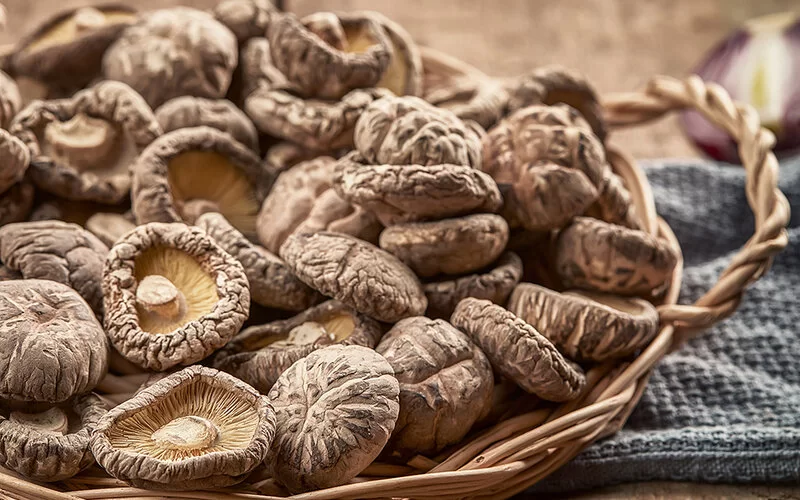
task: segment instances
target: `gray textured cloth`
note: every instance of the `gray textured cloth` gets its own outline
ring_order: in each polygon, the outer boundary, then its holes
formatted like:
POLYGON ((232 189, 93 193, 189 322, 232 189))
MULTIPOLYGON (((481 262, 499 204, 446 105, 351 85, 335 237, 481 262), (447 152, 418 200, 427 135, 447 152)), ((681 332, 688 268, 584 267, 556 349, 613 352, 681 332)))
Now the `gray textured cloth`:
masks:
MULTIPOLYGON (((634 481, 664 480, 737 483, 760 482, 800 483, 800 295, 800 159, 782 163, 780 186, 792 205, 789 247, 775 261, 769 273, 748 289, 736 314, 668 356, 658 365, 640 402, 619 434, 594 444, 566 466, 531 491, 566 491, 634 481)), ((729 260, 753 233, 753 219, 746 202, 742 168, 695 162, 646 163, 646 172, 653 188, 659 214, 667 220, 680 241, 686 263, 680 303, 692 303, 712 285, 729 260)))

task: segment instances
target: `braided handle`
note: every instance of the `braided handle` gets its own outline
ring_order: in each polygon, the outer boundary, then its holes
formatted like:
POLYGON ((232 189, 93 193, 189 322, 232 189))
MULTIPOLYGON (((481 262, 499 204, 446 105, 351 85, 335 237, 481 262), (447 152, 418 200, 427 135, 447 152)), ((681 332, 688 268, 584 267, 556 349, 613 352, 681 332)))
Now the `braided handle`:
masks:
POLYGON ((739 146, 739 153, 746 172, 746 191, 748 203, 755 215, 755 230, 753 235, 731 261, 714 286, 692 305, 668 304, 658 307, 662 322, 674 324, 676 345, 692 337, 733 313, 741 300, 744 289, 763 275, 769 268, 775 255, 788 245, 786 227, 790 219, 789 202, 777 187, 778 173, 778 162, 772 151, 776 139, 771 132, 761 127, 757 113, 751 106, 733 102, 727 92, 717 84, 704 82, 697 76, 690 76, 683 81, 668 77, 655 77, 642 92, 611 95, 603 101, 607 122, 613 128, 637 125, 654 120, 669 112, 687 108, 694 108, 734 138, 739 146))

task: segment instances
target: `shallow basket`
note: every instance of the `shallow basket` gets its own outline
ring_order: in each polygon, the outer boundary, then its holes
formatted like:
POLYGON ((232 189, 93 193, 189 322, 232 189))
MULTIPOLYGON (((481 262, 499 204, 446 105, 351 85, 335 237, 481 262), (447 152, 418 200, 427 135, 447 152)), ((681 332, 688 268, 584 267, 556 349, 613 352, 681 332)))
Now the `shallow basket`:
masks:
MULTIPOLYGON (((633 360, 601 364, 589 369, 586 389, 579 399, 557 406, 525 408, 524 404, 494 425, 468 435, 462 443, 435 457, 416 456, 404 465, 374 463, 350 484, 291 497, 312 500, 352 498, 506 498, 523 491, 556 470, 593 442, 618 432, 641 397, 652 370, 660 359, 683 342, 735 312, 746 287, 761 277, 770 267, 773 257, 789 243, 785 229, 790 217, 788 201, 777 188, 778 163, 771 150, 775 142, 773 134, 760 127, 758 116, 750 106, 734 103, 722 88, 693 76, 683 80, 656 76, 642 91, 609 96, 603 102, 609 129, 639 125, 659 118, 666 113, 692 107, 736 139, 746 174, 747 199, 755 217, 755 232, 722 273, 714 286, 693 305, 677 305, 682 275, 682 258, 677 265, 669 288, 658 307, 661 323, 659 335, 633 360)), ((289 495, 268 477, 254 473, 245 483, 226 489, 192 492, 151 491, 128 487, 95 466, 69 480, 45 485, 29 481, 9 471, 0 470, 0 492, 13 498, 65 500, 75 499, 164 498, 221 500, 282 498, 289 495)), ((650 187, 642 170, 624 153, 609 145, 608 160, 629 189, 647 231, 670 244, 680 255, 680 246, 666 222, 657 216, 650 187)), ((127 399, 143 380, 141 374, 109 375, 97 390, 113 405, 127 399)), ((479 70, 425 48, 423 55, 448 74, 481 78, 479 70)))

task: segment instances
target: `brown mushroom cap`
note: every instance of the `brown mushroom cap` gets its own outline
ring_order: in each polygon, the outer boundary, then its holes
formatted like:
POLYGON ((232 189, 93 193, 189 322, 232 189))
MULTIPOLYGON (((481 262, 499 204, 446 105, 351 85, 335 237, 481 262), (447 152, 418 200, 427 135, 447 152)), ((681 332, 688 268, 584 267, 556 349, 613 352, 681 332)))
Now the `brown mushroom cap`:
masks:
POLYGON ((34 102, 16 116, 10 131, 20 138, 31 151, 30 177, 38 187, 60 197, 72 200, 85 200, 117 205, 128 198, 131 182, 129 168, 139 152, 161 135, 161 130, 150 108, 134 90, 121 82, 103 81, 91 88, 80 91, 70 99, 34 102))
POLYGON ((53 482, 67 479, 93 464, 94 460, 90 448, 90 431, 106 411, 103 403, 95 394, 87 394, 78 397, 70 404, 62 408, 53 407, 44 414, 21 414, 13 411, 9 414, 0 409, 0 464, 26 477, 39 481, 53 482), (58 433, 43 429, 41 418, 51 416, 64 420, 62 428, 58 433))
POLYGON ((388 440, 395 426, 399 409, 399 385, 388 362, 374 351, 365 347, 334 345, 314 352, 296 362, 280 376, 269 394, 277 415, 276 433, 271 456, 273 476, 293 493, 345 484, 358 474, 378 456, 388 440))
POLYGON ((436 108, 419 98, 411 96, 395 97, 390 96, 375 101, 366 107, 356 124, 354 139, 357 150, 366 161, 371 164, 414 165, 431 165, 450 164, 468 166, 481 169, 481 136, 449 111, 436 108))
POLYGON ((333 344, 356 345, 374 348, 382 336, 382 328, 376 321, 335 300, 330 300, 306 310, 295 317, 248 328, 236 336, 214 356, 214 367, 227 372, 248 383, 264 394, 268 393, 280 375, 295 362, 316 350, 333 344))
POLYGON ((485 355, 462 333, 442 319, 433 320, 425 317, 412 317, 400 321, 387 332, 375 350, 389 362, 400 385, 400 406, 399 415, 388 447, 401 453, 436 453, 446 446, 461 441, 492 400, 493 380, 492 369, 485 355))
POLYGON ((380 24, 370 17, 350 15, 345 18, 333 17, 333 22, 338 22, 345 38, 345 46, 335 48, 315 33, 312 26, 308 28, 294 15, 283 15, 274 19, 269 28, 268 37, 274 64, 296 88, 301 96, 337 100, 354 89, 375 87, 389 66, 392 50, 388 37, 380 24))
POLYGON ((139 92, 151 107, 155 108, 170 99, 185 95, 210 98, 221 98, 225 95, 238 60, 237 40, 233 33, 209 13, 186 7, 175 7, 167 9, 154 10, 143 15, 137 23, 125 30, 116 42, 108 48, 103 59, 103 71, 106 78, 126 83, 139 92))
POLYGON ((103 288, 106 311, 105 322, 109 338, 118 351, 130 361, 145 369, 161 371, 180 365, 189 365, 202 359, 224 345, 239 331, 249 312, 250 298, 248 282, 241 264, 223 250, 201 229, 180 224, 148 223, 127 234, 112 247, 107 259, 103 280, 103 288))
POLYGON ((92 234, 78 225, 59 221, 38 221, 9 224, 0 228, 0 260, 11 268, 18 271, 27 279, 43 279, 55 281, 66 285, 76 290, 98 315, 102 316, 103 308, 101 284, 104 261, 109 249, 92 234))
POLYGON ((231 86, 230 92, 234 97, 234 101, 242 108, 246 98, 261 87, 276 90, 283 90, 290 91, 292 87, 283 74, 273 65, 269 42, 263 35, 252 38, 245 43, 240 52, 239 64, 231 86))
POLYGON ((95 235, 108 247, 112 247, 120 238, 131 230, 135 229, 136 225, 123 215, 115 213, 96 213, 86 220, 85 225, 86 229, 95 235))
POLYGON ((470 167, 446 164, 430 166, 408 165, 363 165, 364 161, 356 151, 339 160, 333 186, 337 193, 345 200, 373 212, 383 224, 389 226, 393 224, 451 217, 476 212, 496 212, 502 204, 502 198, 496 184, 489 175, 470 167))
POLYGON ((219 213, 206 213, 197 220, 197 225, 213 238, 222 248, 242 264, 249 283, 251 300, 263 306, 293 311, 301 311, 320 301, 320 295, 297 278, 282 260, 264 248, 249 241, 219 213))
POLYGON ((32 32, 18 42, 10 62, 14 74, 30 77, 50 85, 56 84, 78 89, 100 75, 103 54, 127 27, 136 21, 137 17, 135 9, 128 5, 118 4, 105 4, 62 11, 41 24, 32 32))
POLYGON ((223 0, 214 7, 213 12, 215 18, 233 32, 240 45, 253 37, 263 37, 273 16, 279 12, 270 0, 223 0))
POLYGON ((101 326, 85 301, 72 289, 55 281, 32 279, 0 281, 0 352, 8 354, 0 358, 0 399, 37 402, 59 403, 92 390, 107 372, 108 342, 101 326))
POLYGON ((508 308, 543 334, 563 353, 573 359, 602 362, 610 359, 623 358, 636 352, 648 344, 658 332, 658 313, 653 305, 641 299, 616 297, 612 295, 588 292, 566 292, 562 294, 530 283, 522 283, 516 287, 509 300, 508 308))
POLYGON ((489 300, 496 304, 505 304, 506 300, 521 278, 523 270, 522 262, 519 256, 512 252, 504 252, 489 269, 464 276, 434 282, 424 283, 423 287, 428 301, 427 316, 438 318, 450 318, 458 303, 466 297, 472 297, 489 300))
POLYGON ((421 315, 427 307, 427 301, 419 281, 412 271, 395 257, 371 244, 345 234, 328 232, 320 232, 311 235, 296 233, 287 238, 280 250, 280 255, 299 278, 313 288, 350 306, 362 313, 384 322, 395 322, 405 317, 421 315))
POLYGON ((255 238, 256 216, 273 180, 272 174, 254 153, 225 133, 209 127, 195 127, 178 130, 165 134, 151 144, 139 157, 132 168, 133 173, 132 200, 134 214, 139 224, 150 222, 178 222, 184 220, 192 224, 203 212, 213 211, 222 213, 235 227, 249 238, 255 238))
POLYGON ((572 224, 560 233, 557 244, 556 269, 565 286, 628 295, 657 296, 664 291, 669 284, 678 256, 669 244, 642 231, 627 228, 586 217, 576 217, 572 224))
POLYGON ((502 307, 485 300, 466 298, 459 303, 451 319, 452 324, 469 335, 472 339, 485 353, 494 368, 504 376, 514 381, 524 390, 550 401, 567 401, 575 398, 581 393, 586 382, 585 376, 581 368, 565 359, 547 338, 542 335, 533 327, 502 307))
POLYGON ((208 126, 220 130, 229 134, 235 139, 258 154, 259 148, 257 131, 249 118, 230 101, 223 99, 214 100, 189 96, 182 96, 171 99, 160 106, 155 110, 155 116, 164 132, 169 132, 177 129, 201 126, 208 126))
POLYGON ((390 89, 397 96, 408 95, 419 96, 422 92, 422 59, 418 48, 412 37, 402 26, 376 11, 361 11, 350 13, 342 13, 338 16, 346 21, 352 17, 358 18, 369 17, 375 20, 385 31, 392 49, 390 63, 377 85, 378 87, 390 89))
POLYGON ((14 185, 22 180, 30 163, 30 152, 25 144, 17 138, 5 130, 0 129, 0 161, 2 161, 2 168, 0 168, 0 194, 5 192, 14 185))
POLYGON ((24 221, 30 213, 33 205, 35 190, 33 185, 28 181, 24 180, 13 185, 0 195, 0 226, 12 223, 24 221))
POLYGON ((265 160, 271 170, 277 175, 300 163, 313 160, 321 155, 317 152, 288 141, 282 141, 270 147, 267 151, 265 156, 265 160))
POLYGON ((223 487, 239 483, 266 458, 275 433, 275 413, 268 399, 243 382, 223 372, 200 366, 191 366, 159 380, 107 413, 97 424, 91 438, 91 449, 99 464, 110 474, 135 486, 149 489, 188 490, 223 487))
POLYGON ((429 277, 441 274, 457 275, 481 269, 495 260, 505 248, 509 232, 507 223, 502 217, 492 214, 477 214, 439 221, 399 224, 385 229, 380 236, 380 247, 397 257, 414 271, 418 276, 429 277))
POLYGON ((332 188, 325 191, 317 197, 307 217, 295 230, 296 232, 311 233, 323 231, 329 231, 347 234, 376 245, 383 227, 375 215, 358 206, 354 206, 344 200, 332 188))
POLYGON ((19 88, 16 81, 3 71, 0 71, 0 128, 4 129, 8 129, 12 120, 22 107, 22 99, 19 88))

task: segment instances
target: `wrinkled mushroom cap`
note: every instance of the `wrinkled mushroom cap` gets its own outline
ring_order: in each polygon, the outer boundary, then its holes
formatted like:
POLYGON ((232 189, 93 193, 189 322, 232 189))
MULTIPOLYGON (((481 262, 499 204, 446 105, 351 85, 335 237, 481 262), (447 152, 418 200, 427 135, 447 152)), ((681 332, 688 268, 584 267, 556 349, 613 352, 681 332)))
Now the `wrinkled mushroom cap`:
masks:
POLYGON ((4 129, 8 129, 12 120, 22 107, 22 99, 19 88, 16 81, 3 71, 0 71, 0 128, 4 129))
POLYGON ((11 416, 0 410, 0 464, 26 477, 39 481, 53 482, 67 479, 93 464, 94 460, 90 448, 90 432, 106 411, 102 401, 94 393, 77 397, 74 401, 63 408, 52 407, 47 413, 57 413, 62 418, 69 419, 63 432, 49 432, 27 422, 27 418, 35 419, 36 415, 23 415, 22 419, 15 418, 14 411, 11 416))
POLYGON ((247 97, 261 87, 276 90, 291 90, 292 86, 281 72, 273 65, 269 42, 262 33, 260 37, 251 38, 245 43, 240 52, 239 65, 236 72, 229 92, 233 97, 235 102, 242 108, 247 97))
POLYGON ((30 152, 25 144, 17 138, 5 130, 0 129, 0 160, 2 164, 0 171, 0 194, 4 193, 15 184, 22 180, 30 163, 30 152))
POLYGON ((129 168, 139 152, 161 135, 161 130, 150 108, 134 90, 121 82, 103 81, 92 87, 79 92, 69 99, 50 101, 38 101, 30 105, 15 118, 10 131, 19 137, 31 151, 30 177, 38 187, 65 199, 92 201, 108 204, 118 204, 127 199, 131 184, 129 168))
POLYGON ((281 173, 300 163, 313 160, 321 155, 317 152, 288 141, 282 141, 270 147, 267 151, 265 157, 265 161, 276 175, 281 173))
POLYGON ((26 279, 0 282, 0 352, 8 354, 0 358, 0 399, 50 403, 59 403, 92 390, 106 373, 108 342, 101 326, 85 301, 72 289, 55 281, 26 279))
POLYGON ((97 461, 108 473, 137 487, 154 489, 187 490, 224 487, 240 482, 266 458, 275 433, 275 413, 268 399, 243 382, 223 372, 200 366, 191 366, 157 381, 107 413, 98 423, 92 436, 91 447, 97 461))
POLYGON ((0 226, 16 222, 25 221, 32 209, 35 191, 33 184, 25 180, 13 185, 0 195, 0 226))
POLYGON ((508 308, 543 334, 563 353, 573 359, 602 362, 611 359, 623 358, 636 352, 648 344, 658 332, 658 313, 653 305, 641 299, 619 297, 603 293, 574 291, 559 293, 534 284, 522 283, 516 287, 509 300, 508 308))
POLYGON ((178 130, 165 134, 151 144, 139 157, 133 166, 132 207, 138 223, 185 221, 192 224, 202 213, 210 211, 222 213, 235 227, 249 238, 254 238, 256 216, 273 180, 272 174, 254 153, 225 133, 209 127, 195 127, 178 130))
POLYGON ((169 100, 155 110, 155 116, 164 132, 169 132, 177 129, 201 126, 208 126, 220 130, 229 134, 235 139, 249 148, 255 153, 259 152, 258 134, 253 124, 245 114, 230 101, 223 99, 214 100, 189 96, 181 96, 169 100))
POLYGON ((630 295, 652 297, 660 295, 668 286, 679 257, 668 243, 642 231, 627 228, 586 217, 576 217, 570 226, 560 232, 557 244, 556 269, 566 287, 570 287, 630 295))
POLYGON ((384 322, 395 322, 405 317, 421 315, 428 305, 419 281, 412 271, 395 257, 371 244, 345 234, 328 232, 320 232, 313 234, 294 233, 286 240, 280 250, 280 255, 300 279, 313 288, 354 308, 359 312, 384 322))
POLYGON ((184 95, 216 99, 224 96, 230 84, 233 72, 238 60, 237 40, 233 33, 209 13, 186 7, 174 7, 167 9, 155 10, 143 15, 137 23, 125 30, 116 42, 108 49, 103 59, 103 71, 106 78, 126 83, 140 93, 151 107, 155 108, 170 99, 184 95))
POLYGON ((400 412, 388 448, 401 453, 436 453, 446 446, 461 441, 492 399, 493 381, 492 369, 485 355, 466 336, 444 320, 434 320, 423 317, 412 317, 400 321, 387 332, 375 350, 389 362, 400 385, 400 412))
POLYGON ((388 362, 373 350, 364 347, 335 345, 313 352, 295 363, 281 375, 269 394, 277 415, 276 433, 271 456, 272 470, 276 479, 294 493, 345 484, 359 473, 376 458, 387 442, 394 428, 398 415, 399 385, 388 362))
POLYGON ((128 233, 112 247, 107 260, 103 278, 103 288, 106 311, 105 323, 109 339, 126 359, 145 369, 163 371, 175 366, 192 364, 204 358, 223 345, 239 331, 249 312, 250 297, 248 282, 241 264, 223 250, 201 229, 180 224, 148 223, 128 233))
POLYGON ((377 345, 382 333, 382 328, 376 321, 335 300, 330 300, 306 310, 294 317, 248 328, 236 336, 214 356, 214 367, 227 372, 250 384, 262 393, 267 393, 281 374, 295 362, 316 350, 333 344, 356 345, 373 348, 377 345))
POLYGON ((459 303, 451 319, 452 324, 469 335, 472 340, 482 349, 495 369, 504 376, 514 381, 524 390, 550 401, 567 401, 578 397, 586 384, 585 375, 579 366, 566 360, 546 337, 540 334, 535 328, 502 307, 485 300, 466 298, 459 303))
POLYGON ((9 224, 0 228, 0 260, 9 267, 20 272, 27 279, 44 279, 62 283, 76 290, 98 315, 102 318, 103 304, 101 285, 103 266, 109 249, 98 238, 78 225, 59 221, 38 221, 9 224))
MULTIPOLYGON (((387 36, 392 48, 391 60, 387 68, 377 86, 391 90, 394 94, 400 96, 405 95, 418 96, 422 95, 422 61, 419 49, 409 33, 402 26, 376 11, 355 12, 351 15, 370 17, 380 24, 387 36)), ((349 17, 349 14, 339 14, 343 18, 349 17)))
POLYGON ((360 207, 352 205, 343 199, 332 188, 323 192, 315 201, 306 219, 296 228, 295 232, 311 233, 326 231, 338 232, 350 235, 376 245, 383 227, 376 216, 360 207))
POLYGON ((492 214, 476 214, 457 218, 428 222, 398 224, 385 229, 380 236, 380 247, 397 257, 414 271, 418 276, 429 277, 441 274, 457 275, 478 270, 493 262, 504 249, 508 240, 509 231, 507 223, 502 217, 492 214))
POLYGON ((299 280, 279 257, 260 246, 252 243, 238 231, 220 213, 206 213, 197 220, 197 225, 213 238, 222 248, 241 263, 249 282, 251 299, 262 306, 294 311, 301 311, 320 301, 322 296, 299 280))
POLYGON ((233 32, 240 45, 253 37, 263 37, 273 16, 279 12, 270 0, 223 0, 214 7, 213 12, 215 18, 233 32))
POLYGON ((481 169, 481 136, 449 111, 436 108, 419 98, 408 96, 406 97, 385 97, 370 104, 364 111, 356 124, 354 139, 356 147, 367 162, 374 164, 386 164, 399 165, 412 164, 425 166, 430 165, 450 164, 468 166, 481 169))

